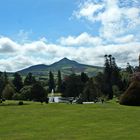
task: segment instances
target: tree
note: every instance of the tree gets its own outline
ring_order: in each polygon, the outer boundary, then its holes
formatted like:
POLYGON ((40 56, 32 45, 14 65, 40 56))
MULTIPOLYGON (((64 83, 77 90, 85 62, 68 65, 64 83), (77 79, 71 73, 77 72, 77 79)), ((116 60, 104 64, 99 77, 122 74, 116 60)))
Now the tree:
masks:
POLYGON ((84 84, 85 83, 89 80, 89 78, 86 73, 82 72, 81 75, 81 80, 84 84))
POLYGON ((140 81, 138 79, 134 79, 136 80, 132 81, 128 88, 120 98, 120 104, 125 105, 140 106, 140 81))
POLYGON ((49 87, 49 91, 50 93, 53 89, 55 92, 55 85, 54 76, 52 72, 50 70, 49 75, 49 82, 48 83, 49 87))
POLYGON ((126 69, 126 73, 127 72, 130 74, 134 73, 133 72, 133 67, 129 64, 131 63, 127 63, 126 69))
POLYGON ((15 91, 13 86, 11 84, 7 84, 4 89, 2 93, 2 96, 6 99, 11 100, 13 95, 14 95, 15 91))
POLYGON ((109 99, 112 99, 113 97, 113 93, 112 89, 111 80, 112 66, 112 59, 111 61, 112 56, 111 55, 107 56, 109 55, 105 55, 105 60, 104 75, 104 94, 108 96, 109 99))
POLYGON ((37 83, 34 84, 31 89, 31 95, 33 100, 43 102, 44 101, 46 96, 47 96, 47 92, 46 91, 41 85, 38 81, 37 83))
POLYGON ((59 69, 58 74, 57 79, 58 77, 57 84, 57 92, 60 93, 62 92, 62 82, 61 75, 61 71, 59 69))
POLYGON ((122 90, 123 89, 123 85, 122 80, 120 73, 120 70, 117 65, 115 61, 115 58, 112 58, 112 69, 111 78, 112 86, 116 85, 117 87, 118 85, 119 90, 122 90))
POLYGON ((83 82, 81 81, 81 77, 74 74, 72 74, 66 78, 65 79, 63 83, 63 90, 62 95, 65 97, 77 97, 82 93, 83 89, 83 82))
POLYGON ((123 85, 122 80, 120 73, 120 70, 117 66, 116 61, 115 63, 115 58, 111 56, 113 55, 105 55, 105 60, 104 75, 104 91, 103 93, 108 96, 108 99, 112 99, 113 97, 113 91, 112 87, 115 86, 116 86, 120 89, 118 90, 121 90, 123 89, 123 85))
POLYGON ((8 83, 9 82, 8 79, 7 73, 5 71, 4 73, 0 72, 0 98, 2 98, 2 93, 5 87, 8 83))
POLYGON ((99 90, 95 82, 91 77, 88 82, 87 82, 83 91, 82 98, 83 101, 94 101, 98 99, 100 97, 101 93, 100 88, 99 90))
POLYGON ((32 85, 36 82, 35 77, 31 74, 33 73, 28 73, 28 74, 25 79, 24 81, 24 85, 32 85))
MULTIPOLYGON (((20 90, 20 94, 17 95, 19 95, 18 98, 22 100, 32 100, 31 91, 32 86, 25 86, 20 90)), ((16 96, 16 95, 15 94, 15 96, 16 96)))
POLYGON ((2 92, 4 88, 4 83, 3 74, 4 73, 0 72, 0 100, 2 97, 2 92))
POLYGON ((100 89, 101 93, 103 94, 105 90, 104 89, 105 82, 104 78, 104 74, 101 72, 99 72, 94 78, 94 80, 98 89, 100 89))
POLYGON ((19 73, 16 72, 14 75, 14 77, 13 81, 12 81, 14 86, 15 86, 16 91, 19 92, 21 89, 22 87, 23 89, 23 85, 22 78, 19 73))

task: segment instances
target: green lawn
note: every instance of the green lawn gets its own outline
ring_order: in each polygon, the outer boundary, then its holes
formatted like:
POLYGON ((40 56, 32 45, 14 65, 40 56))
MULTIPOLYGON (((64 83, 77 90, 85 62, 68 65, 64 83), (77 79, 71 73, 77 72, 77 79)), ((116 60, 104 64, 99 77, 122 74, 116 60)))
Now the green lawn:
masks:
POLYGON ((19 106, 15 105, 15 101, 14 104, 8 105, 0 105, 0 140, 140 140, 140 107, 121 106, 115 103, 95 104, 82 105, 72 104, 45 104, 41 105, 40 103, 33 103, 29 102, 27 105, 19 106))

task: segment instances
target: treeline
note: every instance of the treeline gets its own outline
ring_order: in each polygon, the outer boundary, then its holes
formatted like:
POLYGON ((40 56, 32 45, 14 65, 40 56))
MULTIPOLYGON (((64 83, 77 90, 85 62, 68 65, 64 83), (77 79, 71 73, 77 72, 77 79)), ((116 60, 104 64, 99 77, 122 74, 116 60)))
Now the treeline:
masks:
MULTIPOLYGON (((113 97, 114 96, 119 97, 124 91, 127 87, 128 86, 127 83, 129 83, 129 79, 128 77, 126 78, 124 77, 122 72, 121 69, 119 69, 115 61, 115 58, 110 55, 105 55, 105 60, 104 69, 103 73, 99 73, 95 76, 91 78, 88 77, 85 73, 81 73, 81 75, 77 75, 73 74, 65 78, 62 85, 62 95, 66 97, 79 97, 79 102, 88 101, 96 101, 104 99, 112 99, 113 97)), ((126 73, 128 73, 127 71, 126 73)))
POLYGON ((30 100, 39 101, 43 102, 44 101, 48 102, 48 93, 51 93, 52 90, 57 93, 61 93, 63 97, 73 97, 77 99, 80 104, 84 101, 95 101, 95 102, 102 99, 111 99, 115 96, 118 97, 125 91, 128 86, 130 81, 129 76, 132 72, 132 68, 129 63, 126 68, 123 72, 117 65, 115 59, 112 55, 105 55, 104 71, 97 74, 96 76, 92 77, 88 77, 87 73, 82 72, 79 76, 74 73, 68 76, 66 76, 62 78, 61 73, 61 71, 58 71, 57 78, 54 79, 54 75, 50 70, 49 75, 49 79, 47 80, 37 80, 30 72, 23 80, 23 77, 18 73, 16 73, 12 76, 15 78, 11 79, 7 76, 6 72, 0 72, 0 97, 3 98, 11 100, 11 99, 16 100, 30 100))

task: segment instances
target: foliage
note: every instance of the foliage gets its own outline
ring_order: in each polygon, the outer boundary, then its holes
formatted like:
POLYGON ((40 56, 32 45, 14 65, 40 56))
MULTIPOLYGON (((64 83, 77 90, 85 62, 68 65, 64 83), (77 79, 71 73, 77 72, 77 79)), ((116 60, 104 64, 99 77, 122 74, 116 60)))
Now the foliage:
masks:
POLYGON ((49 80, 48 84, 49 88, 49 92, 51 92, 53 89, 55 93, 55 85, 54 76, 52 72, 50 70, 49 75, 49 80))
POLYGON ((88 82, 87 82, 83 91, 82 98, 83 101, 93 101, 97 100, 100 96, 101 92, 100 89, 98 89, 96 84, 94 80, 91 78, 90 78, 88 82))
POLYGON ((62 90, 63 88, 62 92, 62 96, 67 97, 77 97, 81 94, 79 93, 82 93, 83 89, 83 82, 81 81, 81 77, 77 75, 73 74, 69 75, 71 76, 66 77, 64 81, 63 82, 62 88, 63 86, 62 90))
POLYGON ((38 82, 34 84, 31 89, 31 96, 33 100, 37 101, 41 101, 41 102, 45 100, 45 96, 46 98, 47 96, 46 90, 41 86, 42 85, 38 82))
POLYGON ((57 77, 57 92, 60 93, 62 92, 62 84, 61 71, 59 69, 57 77))
POLYGON ((35 77, 31 74, 33 73, 28 73, 28 74, 25 79, 24 81, 24 85, 32 85, 36 82, 35 77))
POLYGON ((88 75, 86 73, 82 72, 81 75, 81 81, 84 83, 86 83, 89 79, 88 75))
POLYGON ((128 88, 121 97, 120 100, 120 104, 125 105, 131 105, 140 106, 140 81, 136 81, 136 80, 132 82, 128 88))
POLYGON ((2 95, 4 98, 9 100, 12 99, 12 95, 13 96, 15 92, 14 88, 11 84, 7 84, 4 89, 2 93, 2 95))
POLYGON ((134 73, 133 72, 133 67, 128 63, 127 62, 126 71, 127 72, 130 74, 134 73))
MULTIPOLYGON (((16 72, 14 75, 14 77, 13 81, 12 81, 14 86, 15 86, 17 92, 19 92, 23 86, 22 77, 20 76, 21 75, 16 72)), ((27 79, 26 78, 26 80, 27 80, 27 79)))
POLYGON ((32 86, 24 86, 20 91, 19 99, 22 100, 31 100, 32 98, 31 94, 31 90, 32 86))
POLYGON ((113 58, 112 55, 105 55, 105 63, 104 74, 103 78, 104 76, 104 89, 103 93, 106 95, 108 95, 108 98, 111 99, 113 98, 113 91, 112 87, 115 85, 118 86, 121 91, 123 89, 122 78, 120 74, 120 71, 116 64, 114 56, 113 58))
POLYGON ((8 83, 8 77, 6 72, 2 72, 4 73, 0 72, 0 98, 2 98, 2 93, 5 87, 8 83))

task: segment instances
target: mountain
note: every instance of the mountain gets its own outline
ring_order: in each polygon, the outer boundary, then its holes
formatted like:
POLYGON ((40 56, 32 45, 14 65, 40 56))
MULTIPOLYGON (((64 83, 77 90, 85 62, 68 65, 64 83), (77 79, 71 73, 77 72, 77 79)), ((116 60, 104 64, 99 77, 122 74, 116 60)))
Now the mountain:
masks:
POLYGON ((57 75, 57 71, 60 70, 63 76, 66 75, 68 75, 72 73, 81 74, 79 73, 83 72, 87 73, 90 76, 96 75, 98 72, 102 71, 103 68, 101 67, 87 65, 78 63, 78 62, 71 60, 68 59, 68 58, 65 58, 61 59, 61 60, 50 65, 43 65, 45 64, 35 65, 30 67, 17 72, 21 73, 19 74, 25 75, 30 72, 34 74, 36 76, 47 76, 49 72, 50 71, 51 71, 56 75, 57 75))

